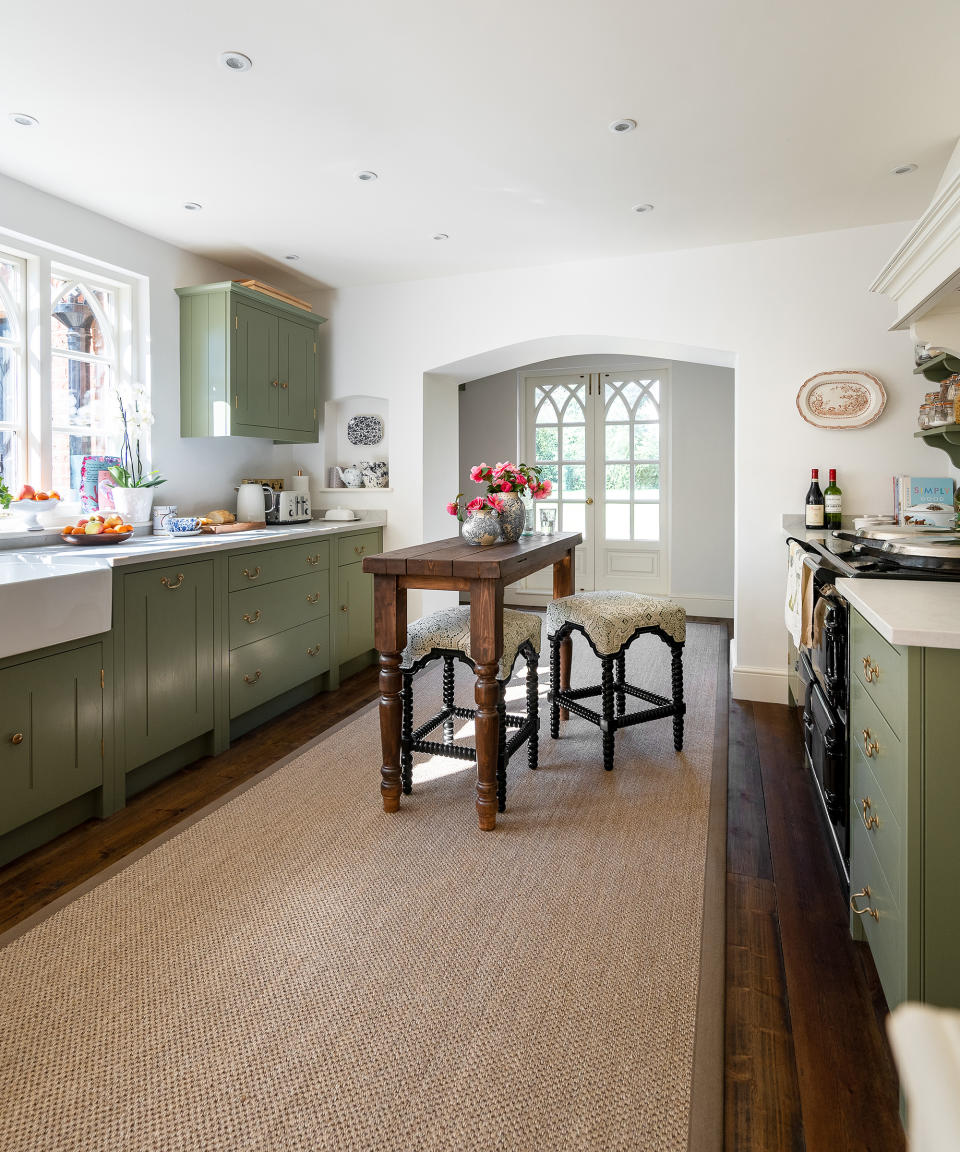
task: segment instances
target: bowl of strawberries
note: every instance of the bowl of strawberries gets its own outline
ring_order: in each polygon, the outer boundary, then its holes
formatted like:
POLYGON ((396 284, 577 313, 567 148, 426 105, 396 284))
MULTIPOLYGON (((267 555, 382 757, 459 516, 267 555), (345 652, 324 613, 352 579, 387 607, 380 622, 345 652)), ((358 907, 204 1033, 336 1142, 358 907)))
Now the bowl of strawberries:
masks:
POLYGON ((124 522, 122 518, 116 514, 105 516, 99 513, 93 513, 89 517, 78 520, 77 525, 68 525, 61 534, 62 539, 67 543, 81 546, 118 544, 130 538, 134 531, 132 525, 124 522))
POLYGON ((30 484, 24 484, 17 498, 10 503, 9 508, 23 519, 25 528, 30 531, 42 531, 43 527, 37 518, 39 513, 49 512, 56 508, 60 501, 59 493, 55 491, 36 490, 30 484))

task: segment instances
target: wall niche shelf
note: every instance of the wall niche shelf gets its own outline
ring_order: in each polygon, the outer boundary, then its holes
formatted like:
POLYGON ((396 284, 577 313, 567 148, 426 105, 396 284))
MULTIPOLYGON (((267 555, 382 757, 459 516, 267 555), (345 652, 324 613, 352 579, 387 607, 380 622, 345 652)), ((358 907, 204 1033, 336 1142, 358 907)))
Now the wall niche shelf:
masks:
POLYGON ((914 433, 915 438, 919 438, 932 447, 938 448, 946 452, 955 468, 960 469, 960 424, 953 425, 943 425, 932 428, 924 429, 914 433))

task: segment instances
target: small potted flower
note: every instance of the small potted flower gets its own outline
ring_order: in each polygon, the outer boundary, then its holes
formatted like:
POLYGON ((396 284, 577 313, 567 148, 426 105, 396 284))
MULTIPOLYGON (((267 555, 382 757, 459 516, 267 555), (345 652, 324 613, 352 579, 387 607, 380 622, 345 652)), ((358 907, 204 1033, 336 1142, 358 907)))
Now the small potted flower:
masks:
POLYGON ((142 523, 149 520, 153 499, 153 488, 166 482, 156 470, 144 471, 141 455, 141 433, 153 423, 153 417, 146 405, 146 394, 142 388, 136 387, 125 403, 124 397, 118 389, 117 396, 123 436, 119 465, 110 466, 107 470, 114 481, 112 493, 115 510, 129 523, 142 523))
POLYGON ((549 495, 552 489, 551 481, 541 479, 542 467, 502 462, 493 467, 485 463, 472 467, 470 475, 475 484, 486 484, 487 494, 466 503, 463 493, 459 493, 456 499, 447 505, 448 512, 464 522, 463 537, 474 543, 516 542, 524 531, 526 512, 523 497, 526 492, 534 499, 542 499, 549 495), (487 539, 492 533, 493 523, 498 525, 498 533, 495 539, 487 539))

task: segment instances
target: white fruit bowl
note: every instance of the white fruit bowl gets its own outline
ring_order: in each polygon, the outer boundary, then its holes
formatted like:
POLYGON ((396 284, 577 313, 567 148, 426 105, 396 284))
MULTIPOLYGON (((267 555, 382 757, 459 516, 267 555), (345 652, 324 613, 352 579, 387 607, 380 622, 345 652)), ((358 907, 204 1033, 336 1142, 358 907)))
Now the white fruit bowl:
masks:
POLYGON ((46 513, 55 509, 61 502, 57 499, 50 499, 43 501, 27 500, 13 500, 8 508, 22 519, 28 531, 42 531, 43 527, 38 520, 38 513, 46 513))

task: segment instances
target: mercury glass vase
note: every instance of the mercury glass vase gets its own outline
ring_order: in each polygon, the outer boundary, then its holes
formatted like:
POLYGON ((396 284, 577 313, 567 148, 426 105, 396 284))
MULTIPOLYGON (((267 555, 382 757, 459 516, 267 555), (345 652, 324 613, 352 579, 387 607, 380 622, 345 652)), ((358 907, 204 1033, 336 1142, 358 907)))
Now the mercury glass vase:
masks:
POLYGON ((501 527, 499 514, 492 509, 486 508, 468 514, 462 526, 462 538, 471 545, 485 546, 501 543, 501 527))
POLYGON ((499 514, 501 538, 503 542, 515 542, 519 540, 524 530, 526 519, 526 508, 520 493, 515 492, 501 494, 503 509, 499 514))

